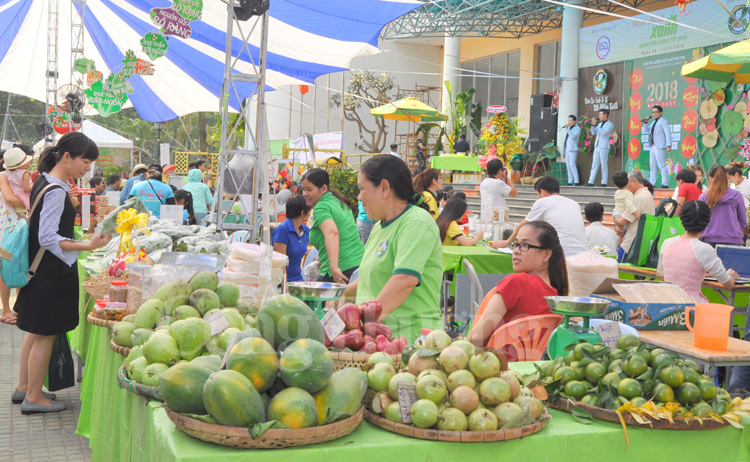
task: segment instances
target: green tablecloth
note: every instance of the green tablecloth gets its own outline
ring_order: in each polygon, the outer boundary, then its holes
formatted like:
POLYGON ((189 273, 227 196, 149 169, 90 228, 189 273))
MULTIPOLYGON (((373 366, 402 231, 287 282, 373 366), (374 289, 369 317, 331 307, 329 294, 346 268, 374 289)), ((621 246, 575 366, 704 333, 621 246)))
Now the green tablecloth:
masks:
POLYGON ((482 245, 475 246, 443 246, 443 270, 448 271, 453 270, 457 274, 465 274, 466 272, 463 260, 466 259, 473 265, 478 274, 506 274, 513 273, 512 260, 512 255, 492 251, 482 245))
POLYGON ((478 163, 478 157, 443 156, 431 157, 431 167, 436 169, 465 171, 476 172, 481 172, 482 170, 478 163))
MULTIPOLYGON (((96 383, 96 392, 88 388, 82 399, 91 401, 96 417, 91 423, 92 461, 182 462, 215 460, 225 462, 252 460, 256 462, 285 460, 343 462, 364 458, 368 460, 398 460, 408 454, 408 459, 430 461, 488 460, 494 458, 540 461, 545 460, 577 462, 606 452, 608 461, 662 460, 667 450, 670 458, 683 462, 713 460, 719 449, 722 461, 750 461, 750 430, 739 430, 729 427, 712 431, 663 431, 629 427, 630 447, 626 450, 622 428, 618 424, 596 421, 588 425, 578 423, 569 414, 551 410, 552 419, 541 432, 522 439, 495 443, 441 443, 399 436, 365 423, 349 436, 329 443, 298 448, 271 450, 238 450, 201 442, 182 433, 170 421, 160 403, 146 400, 116 387, 115 373, 121 359, 107 348, 102 348, 104 354, 94 353, 104 342, 93 343, 99 336, 96 329, 92 335, 92 355, 98 358, 96 370, 86 369, 96 383)), ((513 368, 525 373, 531 371, 531 363, 516 363, 513 368)))

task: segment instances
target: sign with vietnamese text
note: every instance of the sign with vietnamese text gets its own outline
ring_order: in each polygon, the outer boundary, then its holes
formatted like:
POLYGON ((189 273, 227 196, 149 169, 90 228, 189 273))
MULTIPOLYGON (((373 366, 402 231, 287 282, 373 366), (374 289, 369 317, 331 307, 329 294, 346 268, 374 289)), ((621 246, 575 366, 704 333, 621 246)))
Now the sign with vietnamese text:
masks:
POLYGON ((487 112, 490 113, 496 113, 494 114, 502 113, 507 111, 507 107, 506 107, 502 105, 491 105, 486 108, 487 112))

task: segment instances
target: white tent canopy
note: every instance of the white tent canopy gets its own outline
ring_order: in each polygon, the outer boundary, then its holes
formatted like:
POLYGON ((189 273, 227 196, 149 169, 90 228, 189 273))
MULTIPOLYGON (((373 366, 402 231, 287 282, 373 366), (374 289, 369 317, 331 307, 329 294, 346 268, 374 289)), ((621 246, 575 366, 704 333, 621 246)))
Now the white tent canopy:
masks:
MULTIPOLYGON (((414 0, 271 0, 266 78, 267 91, 283 85, 310 84, 320 75, 346 70, 354 57, 378 53, 377 44, 379 34, 385 24, 422 5, 414 0)), ((194 112, 220 110, 219 97, 224 77, 227 3, 220 0, 203 0, 202 20, 189 22, 193 34, 187 39, 169 36, 167 55, 153 61, 155 73, 149 76, 131 76, 128 81, 134 89, 128 100, 142 119, 151 122, 162 122, 194 112)), ((71 15, 84 17, 84 57, 94 61, 97 69, 107 75, 121 71, 126 50, 133 50, 137 58, 150 60, 142 51, 140 40, 144 35, 159 30, 150 19, 150 8, 169 6, 164 0, 89 0, 84 3, 71 0, 59 0, 57 38, 58 86, 72 83, 71 42, 71 15)), ((45 101, 48 32, 47 27, 49 0, 0 0, 0 90, 45 101)), ((260 30, 251 33, 249 49, 239 51, 236 71, 252 73, 252 62, 259 63, 260 30)), ((240 110, 240 102, 254 93, 254 84, 248 82, 237 86, 239 99, 232 94, 227 103, 235 110, 240 110)), ((240 31, 234 31, 235 43, 241 42, 240 31)))
MULTIPOLYGON (((130 140, 113 132, 102 126, 90 120, 84 120, 82 126, 81 132, 94 141, 99 148, 115 148, 129 150, 134 149, 134 143, 130 140)), ((41 140, 32 147, 38 156, 44 148, 44 140, 41 140)), ((62 135, 56 134, 55 140, 56 142, 62 135)))

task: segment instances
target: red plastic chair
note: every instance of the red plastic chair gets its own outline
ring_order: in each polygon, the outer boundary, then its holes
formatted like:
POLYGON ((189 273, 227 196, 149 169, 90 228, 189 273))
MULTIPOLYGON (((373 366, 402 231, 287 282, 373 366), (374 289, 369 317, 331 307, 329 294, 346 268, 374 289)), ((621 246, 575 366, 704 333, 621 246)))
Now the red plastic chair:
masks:
POLYGON ((509 362, 520 361, 536 361, 540 360, 547 346, 549 338, 554 330, 562 321, 563 316, 555 314, 549 314, 524 317, 505 324, 497 329, 489 340, 487 346, 505 352, 509 362))

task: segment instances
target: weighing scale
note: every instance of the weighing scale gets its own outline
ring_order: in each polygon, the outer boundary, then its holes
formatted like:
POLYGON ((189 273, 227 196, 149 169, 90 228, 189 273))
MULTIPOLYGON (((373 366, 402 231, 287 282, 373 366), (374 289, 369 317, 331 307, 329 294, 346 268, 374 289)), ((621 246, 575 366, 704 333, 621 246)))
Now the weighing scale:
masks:
POLYGON ((319 320, 325 315, 323 308, 324 302, 338 300, 342 297, 347 286, 343 284, 339 284, 323 282, 287 282, 285 285, 286 291, 291 295, 307 303, 316 314, 319 320))
POLYGON ((590 344, 594 344, 602 341, 598 332, 589 325, 590 318, 603 317, 606 309, 609 304, 609 300, 593 297, 549 296, 545 297, 550 308, 553 313, 562 315, 564 319, 562 324, 558 326, 548 340, 547 352, 551 359, 555 359, 564 355, 566 346, 578 343, 582 340, 590 344), (583 325, 579 326, 574 322, 570 322, 571 317, 583 317, 583 325))

